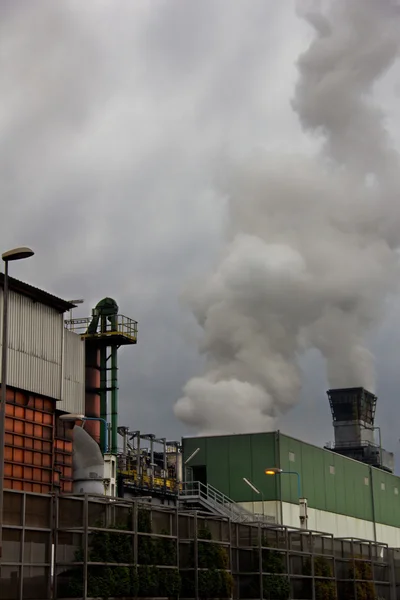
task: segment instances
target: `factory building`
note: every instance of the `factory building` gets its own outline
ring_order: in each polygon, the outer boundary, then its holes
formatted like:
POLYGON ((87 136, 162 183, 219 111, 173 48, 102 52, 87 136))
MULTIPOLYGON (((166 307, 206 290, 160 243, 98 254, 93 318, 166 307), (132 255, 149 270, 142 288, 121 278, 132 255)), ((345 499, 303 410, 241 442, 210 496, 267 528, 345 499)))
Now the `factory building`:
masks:
MULTIPOLYGON (((72 492, 73 480, 72 449, 72 436, 58 416, 63 412, 83 412, 85 398, 85 382, 84 343, 79 336, 64 328, 64 313, 73 308, 72 304, 28 284, 9 277, 8 383, 7 388, 4 485, 6 489, 10 489, 43 493, 57 492, 65 493, 72 492)), ((4 276, 0 274, 0 302, 2 311, 4 276)))
POLYGON ((276 432, 252 434, 183 438, 183 461, 188 463, 185 479, 200 483, 204 496, 214 488, 252 513, 263 514, 273 522, 292 527, 303 527, 304 503, 307 508, 307 529, 330 533, 337 537, 350 537, 386 543, 393 547, 400 547, 400 478, 392 474, 393 455, 382 450, 381 444, 376 445, 368 432, 365 440, 360 428, 367 413, 368 428, 374 426, 371 409, 375 407, 376 398, 361 387, 345 390, 329 391, 329 397, 334 406, 335 443, 332 449, 323 449, 276 432), (352 458, 348 454, 361 457, 363 461, 352 458))

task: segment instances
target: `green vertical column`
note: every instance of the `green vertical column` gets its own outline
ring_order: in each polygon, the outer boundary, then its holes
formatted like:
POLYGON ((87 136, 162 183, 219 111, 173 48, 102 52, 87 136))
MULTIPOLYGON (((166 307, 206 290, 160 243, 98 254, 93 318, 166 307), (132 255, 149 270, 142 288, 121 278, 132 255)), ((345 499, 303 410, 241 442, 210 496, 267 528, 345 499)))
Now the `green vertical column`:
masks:
POLYGON ((117 354, 117 348, 113 347, 111 351, 111 451, 113 455, 118 453, 117 427, 118 429, 118 377, 117 354))
MULTIPOLYGON (((107 348, 102 346, 100 349, 100 406, 101 418, 108 422, 107 419, 107 348)), ((107 440, 108 432, 104 422, 101 422, 101 450, 108 446, 107 440)), ((102 333, 106 331, 106 317, 102 316, 101 319, 101 331, 102 333)))

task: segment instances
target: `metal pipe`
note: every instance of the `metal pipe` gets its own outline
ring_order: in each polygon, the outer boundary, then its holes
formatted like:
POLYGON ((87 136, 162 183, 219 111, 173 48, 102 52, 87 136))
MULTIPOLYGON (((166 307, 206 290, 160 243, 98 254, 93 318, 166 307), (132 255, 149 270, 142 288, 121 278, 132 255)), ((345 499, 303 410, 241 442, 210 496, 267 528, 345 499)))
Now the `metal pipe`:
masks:
POLYGON ((112 347, 111 352, 111 452, 116 455, 118 452, 117 427, 118 429, 118 382, 117 351, 117 347, 112 347))
POLYGON ((104 426, 102 430, 102 436, 101 434, 102 444, 101 446, 103 454, 107 453, 109 449, 109 447, 107 443, 108 433, 108 422, 104 419, 100 417, 88 417, 84 416, 86 417, 82 417, 82 421, 97 421, 102 422, 104 426))
POLYGON ((375 497, 374 490, 374 486, 373 471, 371 466, 369 466, 369 473, 371 492, 372 517, 373 521, 373 528, 374 542, 377 542, 377 535, 376 518, 375 497))
POLYGON ((140 447, 141 443, 140 431, 136 431, 137 437, 137 470, 138 484, 141 480, 140 481, 141 474, 141 451, 140 447))
POLYGON ((5 430, 7 375, 7 357, 8 335, 8 261, 5 261, 5 266, 3 292, 3 309, 2 332, 2 346, 1 369, 1 392, 0 415, 0 561, 2 561, 3 533, 4 507, 4 489, 5 447, 5 430))
POLYGON ((163 438, 163 469, 165 473, 165 478, 167 475, 166 476, 167 469, 167 442, 166 438, 163 438))
POLYGON ((150 457, 151 477, 151 487, 153 486, 154 480, 154 439, 152 435, 150 438, 150 457))
POLYGON ((60 401, 63 401, 64 397, 64 386, 65 364, 65 323, 63 315, 61 315, 61 325, 62 329, 61 336, 61 358, 60 381, 60 401))
MULTIPOLYGON (((100 350, 100 415, 102 420, 107 422, 108 411, 107 408, 107 375, 106 352, 106 348, 102 347, 100 350)), ((101 447, 104 448, 106 444, 107 431, 102 430, 100 436, 101 443, 101 447)))

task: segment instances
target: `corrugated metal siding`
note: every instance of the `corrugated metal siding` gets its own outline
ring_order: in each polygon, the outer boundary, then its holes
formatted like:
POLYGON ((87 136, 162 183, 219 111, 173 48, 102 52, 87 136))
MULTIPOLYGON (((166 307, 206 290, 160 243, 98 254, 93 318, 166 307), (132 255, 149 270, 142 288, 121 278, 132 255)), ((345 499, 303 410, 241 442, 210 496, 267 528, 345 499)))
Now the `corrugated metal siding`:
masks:
MULTIPOLYGON (((60 400, 63 392, 63 400, 57 404, 57 408, 70 412, 84 412, 85 365, 84 343, 79 336, 64 329, 64 316, 48 306, 33 301, 14 292, 10 292, 9 301, 9 324, 8 385, 40 395, 60 400), (61 382, 62 371, 64 374, 64 382, 62 387, 61 382), (64 360, 64 369, 62 369, 62 360, 64 360), (64 344, 64 352, 61 351, 64 344)), ((2 315, 3 290, 0 289, 0 306, 2 315)), ((1 348, 2 323, 0 318, 0 350, 1 348)))
POLYGON ((400 478, 392 474, 384 472, 378 469, 371 469, 375 509, 376 522, 386 525, 400 527, 400 478))
MULTIPOLYGON (((373 521, 373 513, 371 473, 370 467, 366 465, 331 452, 282 435, 280 451, 281 461, 280 467, 286 471, 295 471, 300 474, 303 496, 307 498, 309 507, 315 509, 350 516, 362 520, 373 521)), ((281 475, 282 501, 298 504, 297 478, 293 475, 281 475)), ((400 505, 397 518, 400 524, 400 505)))
MULTIPOLYGON (((400 528, 400 477, 388 473, 298 440, 280 434, 279 441, 280 465, 276 451, 276 439, 274 433, 247 435, 183 438, 184 461, 199 447, 200 451, 189 463, 189 467, 206 466, 208 483, 215 487, 237 502, 254 502, 259 499, 243 481, 243 477, 247 477, 264 495, 265 501, 279 498, 279 481, 281 486, 281 499, 287 506, 292 505, 296 517, 292 524, 298 526, 298 488, 296 475, 267 476, 263 474, 267 467, 279 466, 285 471, 299 472, 300 476, 303 496, 307 498, 309 509, 320 513, 340 516, 357 519, 361 524, 370 523, 374 520, 382 527, 387 526, 400 528)), ((326 530, 319 522, 317 527, 326 530)))
POLYGON ((59 399, 61 390, 60 382, 61 372, 61 353, 63 316, 49 307, 31 300, 14 292, 10 292, 9 301, 9 333, 8 384, 41 395, 59 399))
POLYGON ((243 481, 243 477, 249 479, 255 487, 263 493, 265 500, 274 500, 278 497, 275 478, 265 476, 264 472, 267 467, 275 465, 275 433, 262 433, 245 435, 217 436, 201 438, 183 438, 184 461, 199 447, 200 451, 190 462, 188 466, 193 467, 206 465, 207 475, 207 482, 237 502, 253 502, 259 500, 259 496, 243 481))
POLYGON ((63 399, 57 405, 57 409, 76 414, 85 414, 85 342, 77 335, 65 329, 64 346, 64 376, 63 399))

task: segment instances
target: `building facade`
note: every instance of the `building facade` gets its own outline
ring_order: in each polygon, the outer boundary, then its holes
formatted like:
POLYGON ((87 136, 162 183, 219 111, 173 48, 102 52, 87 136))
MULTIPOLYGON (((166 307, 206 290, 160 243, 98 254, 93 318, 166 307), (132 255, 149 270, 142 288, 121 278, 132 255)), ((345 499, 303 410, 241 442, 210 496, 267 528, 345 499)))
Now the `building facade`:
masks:
POLYGON ((215 487, 231 499, 252 511, 268 515, 277 523, 292 527, 300 527, 299 510, 299 496, 306 498, 308 505, 308 528, 314 530, 332 534, 337 537, 349 537, 386 543, 393 547, 400 547, 400 478, 382 470, 284 435, 279 432, 209 437, 183 438, 183 461, 187 460, 199 448, 188 464, 192 479, 215 487), (265 475, 265 469, 282 469, 283 473, 279 475, 265 475), (245 481, 245 477, 261 494, 257 494, 245 481))
MULTIPOLYGON (((84 342, 80 337, 64 328, 64 313, 72 308, 71 304, 39 289, 14 279, 9 278, 9 314, 5 462, 5 488, 43 493, 55 491, 72 492, 72 442, 69 430, 57 417, 63 412, 84 413, 85 391, 85 353, 84 342)), ((0 301, 1 313, 3 308, 3 275, 0 279, 0 301)), ((2 333, 0 324, 0 341, 2 333)))

